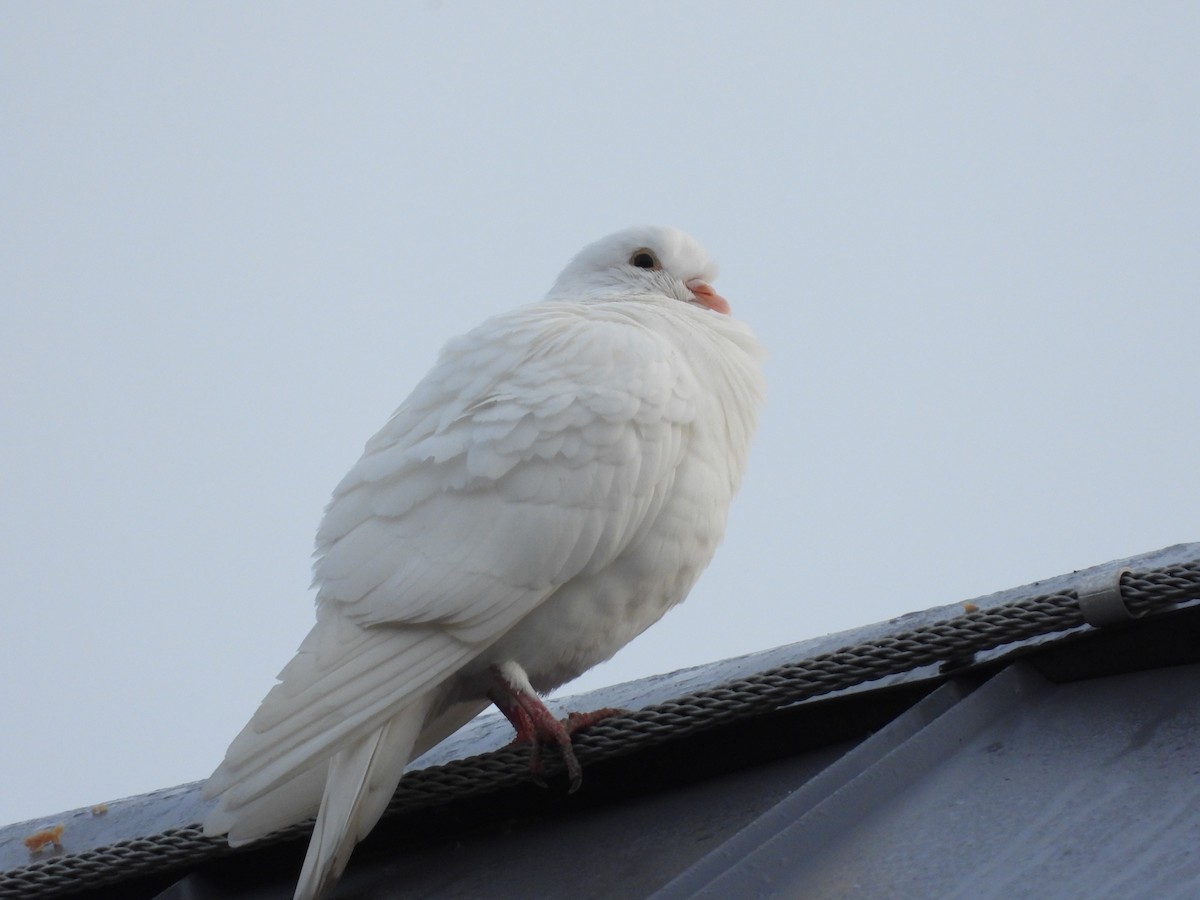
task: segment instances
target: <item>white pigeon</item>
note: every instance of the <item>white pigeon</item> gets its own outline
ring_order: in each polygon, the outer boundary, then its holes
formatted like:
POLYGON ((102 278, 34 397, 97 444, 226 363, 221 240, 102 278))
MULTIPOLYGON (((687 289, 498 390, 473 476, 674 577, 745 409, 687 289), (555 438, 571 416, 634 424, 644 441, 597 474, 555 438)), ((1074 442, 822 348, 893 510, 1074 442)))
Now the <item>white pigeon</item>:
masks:
POLYGON ((716 268, 696 240, 673 228, 638 226, 589 245, 570 262, 544 300, 492 318, 449 345, 335 490, 317 535, 317 622, 205 787, 205 797, 221 799, 204 823, 204 831, 239 846, 318 813, 295 898, 313 900, 331 890, 355 846, 381 817, 408 762, 455 731, 493 701, 511 719, 521 737, 558 743, 578 784, 569 733, 578 722, 559 724, 538 697, 607 659, 685 597, 722 539, 729 505, 741 479, 764 390, 761 346, 710 285, 716 268))

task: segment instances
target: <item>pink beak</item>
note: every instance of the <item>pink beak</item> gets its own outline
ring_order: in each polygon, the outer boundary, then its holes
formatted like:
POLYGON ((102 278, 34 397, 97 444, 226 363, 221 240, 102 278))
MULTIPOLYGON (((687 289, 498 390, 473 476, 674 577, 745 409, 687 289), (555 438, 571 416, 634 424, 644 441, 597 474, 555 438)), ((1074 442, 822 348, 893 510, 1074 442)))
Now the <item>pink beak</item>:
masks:
POLYGON ((730 304, 708 284, 700 279, 692 279, 685 284, 693 294, 695 300, 698 304, 721 314, 730 314, 730 304))

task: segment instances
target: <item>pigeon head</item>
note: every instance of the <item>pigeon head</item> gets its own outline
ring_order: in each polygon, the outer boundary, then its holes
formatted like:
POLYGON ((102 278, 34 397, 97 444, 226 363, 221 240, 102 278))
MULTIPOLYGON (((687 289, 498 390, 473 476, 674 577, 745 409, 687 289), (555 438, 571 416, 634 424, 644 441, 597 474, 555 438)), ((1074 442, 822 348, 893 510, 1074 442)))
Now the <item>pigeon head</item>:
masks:
POLYGON ((649 294, 661 295, 727 315, 730 305, 710 286, 717 273, 716 265, 697 241, 683 231, 666 226, 640 226, 621 231, 590 244, 575 256, 559 276, 547 299, 610 300, 614 295, 643 296, 649 294))

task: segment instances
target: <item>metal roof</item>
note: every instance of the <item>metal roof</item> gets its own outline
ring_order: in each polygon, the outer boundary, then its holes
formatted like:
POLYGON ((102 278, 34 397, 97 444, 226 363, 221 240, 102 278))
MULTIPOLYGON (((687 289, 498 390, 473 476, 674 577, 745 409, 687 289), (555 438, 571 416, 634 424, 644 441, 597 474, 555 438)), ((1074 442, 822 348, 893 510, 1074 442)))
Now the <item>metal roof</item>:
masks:
MULTIPOLYGON (((652 897, 656 900, 709 897, 1200 897, 1200 793, 1200 609, 1194 603, 1123 626, 1038 636, 979 654, 948 673, 933 664, 868 682, 625 757, 587 764, 583 791, 573 797, 527 784, 387 819, 358 849, 335 897, 652 897)), ((856 630, 559 700, 559 710, 617 706, 636 709, 796 661, 958 617, 964 606, 951 604, 856 630)), ((304 846, 294 841, 95 888, 83 877, 68 890, 87 897, 289 898, 304 846)), ((102 816, 83 809, 44 820, 64 823, 64 855, 195 823, 206 811, 196 783, 110 804, 102 816)), ((1179 546, 970 601, 984 609, 1075 586, 1089 573, 1152 568, 1200 559, 1200 543, 1179 546)), ((414 765, 419 768, 494 750, 512 734, 503 718, 482 717, 414 765)), ((21 841, 40 821, 0 828, 0 875, 22 870, 32 859, 21 841)))
POLYGON ((1035 897, 1196 898, 1200 891, 1200 664, 1055 685, 1028 663, 1017 662, 971 693, 952 680, 790 795, 651 897, 655 900, 750 897, 889 897, 990 898, 1035 897))

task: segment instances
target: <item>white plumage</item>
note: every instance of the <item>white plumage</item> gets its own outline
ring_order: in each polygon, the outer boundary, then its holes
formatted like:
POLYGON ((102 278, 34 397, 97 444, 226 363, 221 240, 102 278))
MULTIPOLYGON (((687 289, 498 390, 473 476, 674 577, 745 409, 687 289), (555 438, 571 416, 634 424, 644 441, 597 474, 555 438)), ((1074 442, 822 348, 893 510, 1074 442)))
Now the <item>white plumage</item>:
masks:
POLYGON ((716 269, 696 241, 675 228, 647 227, 621 231, 586 248, 566 268, 545 300, 493 318, 450 344, 336 489, 317 536, 317 623, 206 785, 205 796, 221 798, 204 826, 237 846, 320 811, 295 897, 317 898, 334 885, 353 849, 380 817, 410 759, 449 735, 487 705, 502 671, 507 691, 545 693, 609 657, 683 598, 708 563, 723 533, 729 503, 740 481, 763 392, 759 345, 709 285, 716 269))

